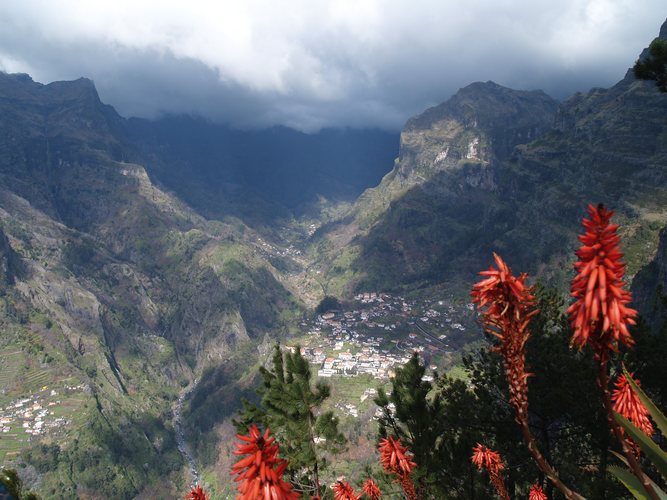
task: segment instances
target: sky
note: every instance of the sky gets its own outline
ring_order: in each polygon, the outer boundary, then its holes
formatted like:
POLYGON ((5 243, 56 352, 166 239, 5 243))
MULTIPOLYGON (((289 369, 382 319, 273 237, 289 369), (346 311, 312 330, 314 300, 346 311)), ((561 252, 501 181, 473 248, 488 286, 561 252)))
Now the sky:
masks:
POLYGON ((654 37, 667 17, 666 0, 219 0, 215 1, 123 0, 0 0, 0 71, 25 72, 41 83, 85 77, 93 79, 103 102, 113 105, 121 115, 154 118, 167 114, 191 114, 242 129, 282 125, 310 132, 325 127, 400 129, 408 118, 441 102, 469 83, 488 80, 517 89, 542 89, 559 100, 579 92, 616 83, 654 37))

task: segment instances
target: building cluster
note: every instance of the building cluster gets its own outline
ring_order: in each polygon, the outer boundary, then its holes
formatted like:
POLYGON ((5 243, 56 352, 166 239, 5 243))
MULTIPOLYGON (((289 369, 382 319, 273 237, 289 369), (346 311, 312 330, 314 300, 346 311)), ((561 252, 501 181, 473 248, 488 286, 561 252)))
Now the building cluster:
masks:
POLYGON ((271 244, 264 240, 259 236, 256 241, 256 246, 267 256, 272 256, 277 255, 283 257, 294 257, 302 255, 302 251, 290 244, 287 248, 282 248, 271 244))
POLYGON ((315 339, 302 348, 302 353, 310 362, 318 367, 317 376, 326 378, 335 376, 350 377, 367 374, 379 380, 385 380, 393 376, 395 367, 405 364, 415 351, 448 352, 448 335, 440 332, 444 330, 451 334, 466 329, 463 325, 451 318, 465 315, 468 311, 460 311, 442 301, 423 301, 409 300, 401 296, 374 292, 365 292, 355 296, 356 305, 350 310, 344 311, 336 310, 323 313, 311 323, 304 321, 301 325, 315 339))
MULTIPOLYGON (((17 427, 28 435, 37 436, 44 434, 48 431, 68 424, 68 420, 62 417, 56 417, 54 409, 63 402, 58 398, 59 394, 54 388, 50 390, 45 386, 42 390, 30 396, 9 402, 5 407, 0 407, 0 434, 8 434, 12 429, 17 427)), ((84 385, 78 386, 65 386, 64 391, 69 392, 83 390, 84 385)))
MULTIPOLYGON (((465 341, 464 334, 476 319, 473 305, 456 303, 452 300, 412 299, 385 293, 369 292, 356 295, 354 303, 341 310, 329 310, 310 320, 303 320, 300 325, 305 335, 300 344, 301 353, 311 364, 316 375, 323 378, 369 376, 384 383, 395 375, 395 370, 409 361, 415 352, 419 354, 422 363, 428 363, 430 371, 421 380, 432 382, 434 378, 430 373, 438 370, 439 360, 446 359, 465 341)), ((360 414, 377 395, 377 390, 368 386, 361 395, 335 402, 334 406, 341 415, 359 418, 360 414)), ((382 410, 378 408, 372 418, 377 419, 382 415, 382 410)), ((386 410, 392 413, 396 410, 391 403, 386 410)), ((285 347, 295 353, 296 347, 285 347)))
MULTIPOLYGON (((386 379, 394 376, 394 367, 406 363, 410 358, 409 354, 400 356, 391 353, 387 350, 381 350, 377 347, 378 341, 372 337, 365 339, 351 337, 359 347, 358 351, 353 353, 348 350, 340 352, 335 356, 326 356, 324 349, 320 347, 310 348, 302 348, 302 354, 312 363, 320 366, 317 375, 321 377, 331 377, 335 375, 352 377, 367 373, 377 379, 386 379)), ((334 344, 334 349, 340 346, 334 344)))

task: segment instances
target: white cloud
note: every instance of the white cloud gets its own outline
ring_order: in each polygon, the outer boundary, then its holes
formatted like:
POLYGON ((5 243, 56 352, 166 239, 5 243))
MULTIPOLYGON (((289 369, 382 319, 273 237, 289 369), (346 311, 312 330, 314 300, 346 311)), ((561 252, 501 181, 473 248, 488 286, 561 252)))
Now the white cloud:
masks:
POLYGON ((493 0, 338 0, 152 1, 74 1, 23 0, 0 5, 0 67, 10 71, 27 69, 40 82, 86 76, 94 79, 103 98, 124 113, 151 116, 164 112, 193 112, 241 126, 260 126, 278 123, 309 129, 332 125, 399 127, 407 117, 451 95, 457 88, 475 80, 494 80, 504 85, 544 89, 560 96, 597 85, 609 85, 619 78, 657 32, 667 12, 662 0, 537 0, 529 1, 493 0))

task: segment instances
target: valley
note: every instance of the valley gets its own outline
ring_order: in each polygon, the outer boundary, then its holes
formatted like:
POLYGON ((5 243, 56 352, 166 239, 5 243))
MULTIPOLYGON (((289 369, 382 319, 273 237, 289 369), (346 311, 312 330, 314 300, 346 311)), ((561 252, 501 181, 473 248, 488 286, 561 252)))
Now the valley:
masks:
MULTIPOLYGON (((232 423, 242 398, 251 398, 275 343, 303 352, 316 376, 333 386, 329 408, 341 416, 343 431, 360 445, 346 453, 368 459, 374 451, 376 406, 371 400, 416 350, 430 371, 456 374, 464 349, 486 343, 468 295, 478 271, 489 267, 493 250, 501 253, 515 270, 530 272, 530 281, 567 293, 579 220, 588 202, 602 202, 616 210, 633 289, 653 330, 661 331, 667 211, 667 94, 628 73, 612 88, 579 93, 560 103, 541 91, 513 90, 489 81, 469 84, 445 102, 410 118, 401 133, 358 129, 324 129, 311 135, 279 126, 265 130, 238 130, 191 117, 125 118, 101 101, 92 81, 85 79, 43 85, 24 74, 0 73, 0 463, 16 468, 26 483, 47 498, 145 498, 178 496, 191 482, 201 482, 222 497, 228 493, 232 423)), ((342 460, 332 460, 329 476, 349 472, 342 460)), ((667 40, 667 22, 659 35, 667 40)))

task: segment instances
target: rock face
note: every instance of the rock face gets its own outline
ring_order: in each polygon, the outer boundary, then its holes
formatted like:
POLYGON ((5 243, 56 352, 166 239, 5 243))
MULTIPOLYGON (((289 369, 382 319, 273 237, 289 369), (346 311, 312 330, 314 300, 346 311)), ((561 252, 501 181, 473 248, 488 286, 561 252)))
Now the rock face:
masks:
MULTIPOLYGON (((658 233, 667 223, 667 98, 650 82, 635 81, 630 73, 614 87, 577 94, 560 105, 542 92, 514 91, 491 82, 471 84, 447 102, 409 121, 401 135, 398 161, 377 187, 366 191, 339 222, 319 229, 313 237, 316 266, 301 258, 288 260, 257 232, 266 213, 273 222, 279 206, 248 189, 249 180, 263 175, 280 154, 283 141, 305 144, 292 132, 267 131, 257 137, 273 139, 268 159, 260 147, 249 156, 266 162, 245 179, 239 167, 218 176, 214 168, 230 152, 225 147, 199 152, 221 132, 186 121, 196 131, 210 130, 194 144, 175 144, 182 127, 163 122, 159 131, 146 122, 129 123, 100 101, 91 80, 40 85, 25 75, 0 75, 0 351, 21 357, 14 363, 64 384, 73 380, 82 387, 86 425, 68 430, 57 449, 36 447, 25 455, 52 497, 131 498, 142 488, 160 484, 182 464, 167 423, 179 391, 203 371, 200 386, 183 415, 199 423, 201 444, 214 434, 219 411, 229 413, 249 378, 245 370, 253 362, 254 344, 282 334, 303 309, 280 270, 313 268, 312 284, 335 293, 373 289, 415 288, 445 281, 451 290, 465 296, 476 272, 487 267, 493 250, 499 252, 516 271, 527 271, 562 285, 570 276, 568 265, 586 203, 602 202, 617 210, 631 276, 641 269, 637 284, 642 309, 658 316, 652 291, 665 285, 665 242, 658 248, 658 233), (193 204, 198 203, 219 220, 209 220, 178 198, 179 193, 193 204)), ((301 157, 300 167, 316 160, 321 145, 316 137, 301 157)), ((31 392, 30 378, 12 376, 13 390, 31 392)), ((284 189, 273 175, 265 177, 265 193, 284 189)), ((251 140, 231 155, 234 162, 245 160, 251 140)), ((225 130, 227 140, 248 139, 225 130)), ((369 136, 377 147, 387 138, 369 136)), ((319 172, 316 180, 323 182, 330 178, 319 172)), ((296 204, 305 199, 286 196, 296 204)))
POLYGON ((447 168, 454 168, 462 162, 477 162, 487 164, 506 159, 516 145, 531 141, 551 128, 558 102, 541 91, 515 91, 490 81, 485 83, 474 83, 460 90, 449 101, 430 109, 408 121, 401 135, 401 147, 397 174, 399 178, 408 180, 413 175, 431 175, 447 168))
MULTIPOLYGON (((200 265, 198 251, 205 249, 208 256, 221 246, 239 246, 252 255, 252 230, 244 237, 242 224, 209 223, 177 198, 153 184, 144 167, 127 160, 136 154, 126 135, 127 124, 113 109, 101 103, 92 81, 85 79, 41 85, 24 75, 0 75, 1 119, 0 126, 0 177, 4 191, 0 200, 5 219, 19 225, 24 221, 26 242, 48 245, 53 261, 63 265, 76 276, 79 283, 113 310, 115 301, 130 298, 131 306, 143 320, 140 327, 160 335, 166 327, 157 324, 171 316, 188 315, 179 309, 191 306, 180 302, 187 287, 197 288, 210 281, 203 302, 211 296, 228 297, 204 315, 210 319, 217 315, 213 310, 219 310, 220 325, 208 324, 205 328, 189 326, 184 336, 170 323, 168 331, 178 343, 181 337, 210 336, 228 321, 228 312, 238 312, 241 303, 229 299, 229 292, 209 265, 200 265), (90 278, 98 278, 97 284, 122 283, 121 288, 105 293, 91 285, 90 278)), ((275 321, 276 317, 267 312, 268 318, 258 314, 244 322, 249 331, 275 321)), ((269 263, 257 257, 256 265, 272 267, 269 263)), ((267 288, 278 291, 281 287, 275 282, 267 288)), ((288 298, 290 293, 283 289, 279 292, 288 298)))
POLYGON ((152 122, 134 119, 128 120, 128 133, 137 152, 135 162, 148 166, 151 175, 206 217, 218 219, 234 215, 253 227, 276 225, 276 219, 290 217, 292 212, 300 213, 320 198, 352 202, 363 190, 376 184, 390 167, 398 152, 398 134, 376 130, 335 130, 325 129, 313 134, 307 134, 283 127, 252 131, 241 131, 191 118, 171 117, 152 122))
POLYGON ((654 332, 662 332, 667 324, 667 228, 663 228, 660 233, 659 243, 655 258, 640 271, 635 278, 632 288, 633 298, 633 306, 637 308, 643 318, 654 332))
POLYGON ((0 292, 4 291, 10 286, 14 285, 16 277, 19 276, 23 273, 23 266, 17 253, 12 248, 6 235, 0 227, 0 292))

